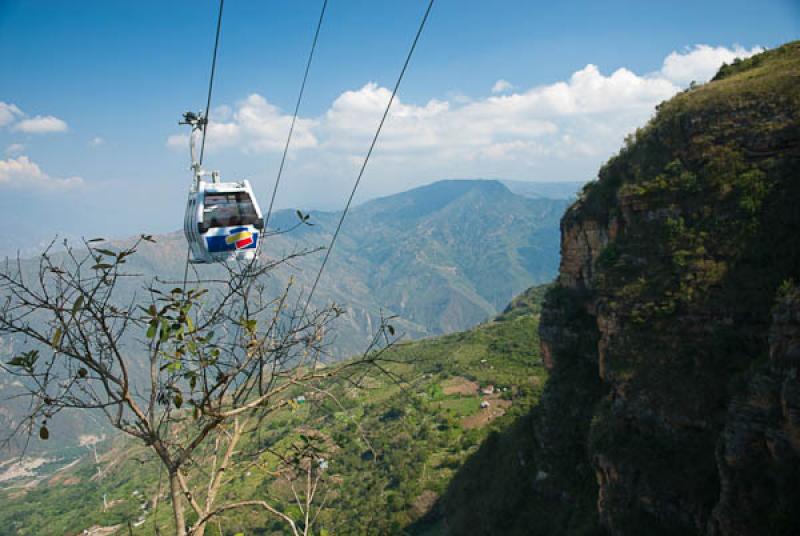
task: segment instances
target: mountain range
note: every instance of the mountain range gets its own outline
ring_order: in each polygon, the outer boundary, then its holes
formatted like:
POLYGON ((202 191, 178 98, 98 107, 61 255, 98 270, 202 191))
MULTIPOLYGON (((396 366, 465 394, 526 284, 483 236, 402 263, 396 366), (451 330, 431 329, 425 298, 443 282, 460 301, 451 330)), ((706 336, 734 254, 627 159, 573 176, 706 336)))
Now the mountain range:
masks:
MULTIPOLYGON (((336 303, 346 311, 335 326, 330 359, 341 359, 362 351, 382 316, 396 316, 392 323, 409 339, 463 330, 494 316, 516 295, 532 285, 551 281, 558 267, 559 228, 557 224, 570 199, 517 195, 497 180, 446 180, 361 204, 351 209, 316 291, 313 304, 336 303)), ((182 280, 186 258, 186 244, 182 232, 153 236, 154 243, 143 243, 138 252, 127 259, 127 271, 140 275, 136 280, 120 282, 119 303, 127 303, 148 279, 182 280)), ((308 214, 311 225, 300 224, 295 211, 283 210, 272 215, 269 228, 276 233, 266 238, 261 255, 276 259, 305 249, 313 250, 328 245, 341 212, 312 211, 308 214)), ((303 293, 310 288, 323 256, 321 250, 278 267, 268 281, 271 290, 277 292, 291 275, 303 293)), ((75 443, 79 437, 98 433, 99 428, 92 422, 66 416, 53 424, 55 431, 75 443)), ((25 405, 19 400, 5 402, 0 410, 0 437, 17 423, 25 405)), ((219 266, 193 265, 189 278, 208 279, 226 275, 219 266)), ((12 378, 0 372, 0 399, 18 392, 12 378)), ((15 352, 14 339, 3 337, 0 359, 8 360, 15 352)), ((566 196, 577 187, 575 183, 550 187, 554 194, 566 196)), ((129 247, 133 239, 107 241, 102 246, 117 249, 129 247)), ((23 261, 23 269, 33 273, 37 265, 36 258, 23 261)))
MULTIPOLYGON (((555 283, 523 292, 498 316, 467 331, 403 344, 394 349, 393 371, 407 375, 403 389, 391 381, 342 392, 349 407, 312 415, 306 404, 267 423, 267 444, 286 448, 312 426, 337 444, 330 465, 334 490, 320 529, 336 534, 491 535, 792 535, 800 533, 800 237, 800 41, 722 67, 710 83, 693 86, 661 105, 652 120, 636 132, 567 209, 560 221, 560 260, 555 283), (362 419, 377 449, 368 451, 356 438, 347 415, 362 419)), ((392 225, 380 199, 361 207, 356 231, 364 252, 352 260, 374 269, 385 266, 368 287, 391 297, 392 266, 405 265, 403 285, 415 285, 407 296, 439 291, 408 274, 421 269, 432 284, 452 284, 446 303, 495 303, 514 283, 487 279, 492 272, 511 280, 519 273, 537 273, 539 256, 525 253, 546 231, 514 211, 543 215, 553 209, 512 193, 500 183, 469 185, 441 183, 391 199, 392 225), (401 242, 407 228, 420 235, 421 252, 401 242), (487 214, 495 214, 504 237, 483 225, 487 214), (502 205, 493 207, 473 189, 491 191, 502 205), (399 237, 397 247, 387 250, 380 237, 399 237), (454 236, 468 236, 473 243, 455 244, 454 236)), ((157 471, 128 444, 108 444, 106 453, 46 477, 34 476, 40 485, 4 492, 0 533, 22 534, 82 527, 89 523, 144 523, 128 532, 144 534, 152 530, 147 521, 169 527, 168 514, 154 512, 141 500, 157 489, 157 471), (116 493, 111 507, 101 510, 102 493, 116 493)), ((275 484, 275 474, 239 468, 231 497, 263 494, 277 501, 280 510, 296 515, 275 484)), ((285 534, 283 526, 256 513, 233 517, 217 532, 250 530, 266 534, 285 534)), ((399 287, 398 310, 408 311, 407 328, 420 321, 399 287)), ((422 301, 440 317, 449 310, 439 299, 422 301)), ((336 215, 314 214, 314 221, 327 228, 336 215)), ((302 232, 312 242, 325 234, 310 227, 302 232)), ((332 285, 329 298, 349 287, 332 285)))

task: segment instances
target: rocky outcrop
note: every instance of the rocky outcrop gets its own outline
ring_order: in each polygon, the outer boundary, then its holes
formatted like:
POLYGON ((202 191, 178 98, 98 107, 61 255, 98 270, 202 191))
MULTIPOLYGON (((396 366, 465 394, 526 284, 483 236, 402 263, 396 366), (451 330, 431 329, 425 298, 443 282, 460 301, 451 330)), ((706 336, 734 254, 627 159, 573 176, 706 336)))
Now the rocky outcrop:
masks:
POLYGON ((558 530, 574 532, 576 519, 612 534, 800 534, 800 379, 800 300, 791 280, 800 280, 800 210, 800 43, 793 43, 723 69, 714 82, 686 92, 659 107, 659 113, 601 172, 562 219, 560 276, 543 307, 540 334, 544 359, 552 373, 534 429, 538 443, 537 469, 548 473, 549 497, 560 497, 553 507, 565 521, 558 530))
POLYGON ((746 393, 736 398, 730 405, 729 416, 717 454, 721 485, 720 501, 714 509, 708 531, 714 534, 797 533, 796 509, 800 495, 800 482, 798 472, 800 465, 800 336, 800 289, 792 287, 785 290, 774 310, 769 342, 769 362, 749 381, 746 393))

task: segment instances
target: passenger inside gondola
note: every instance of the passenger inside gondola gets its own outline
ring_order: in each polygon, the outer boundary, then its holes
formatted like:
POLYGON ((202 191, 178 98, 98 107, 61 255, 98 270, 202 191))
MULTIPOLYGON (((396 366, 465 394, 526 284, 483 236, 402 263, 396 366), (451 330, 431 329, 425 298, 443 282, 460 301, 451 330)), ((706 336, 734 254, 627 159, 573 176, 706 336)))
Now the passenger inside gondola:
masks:
POLYGON ((246 192, 212 193, 208 192, 205 196, 203 220, 201 233, 210 228, 223 227, 228 227, 244 225, 253 225, 260 229, 261 220, 258 216, 254 206, 246 192))

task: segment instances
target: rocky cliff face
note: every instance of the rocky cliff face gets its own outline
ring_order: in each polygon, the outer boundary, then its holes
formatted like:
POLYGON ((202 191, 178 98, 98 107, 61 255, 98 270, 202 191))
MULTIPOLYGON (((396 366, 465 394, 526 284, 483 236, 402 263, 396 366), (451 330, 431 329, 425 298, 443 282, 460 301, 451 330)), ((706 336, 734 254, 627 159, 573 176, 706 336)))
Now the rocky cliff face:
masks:
POLYGON ((800 450, 800 378, 797 373, 800 366, 800 290, 794 287, 784 289, 773 312, 773 323, 769 333, 769 362, 761 371, 753 376, 745 392, 737 396, 731 403, 726 424, 717 454, 721 491, 720 498, 712 513, 708 531, 714 534, 761 534, 766 520, 770 526, 796 528, 796 506, 800 497, 800 481, 798 477, 798 454, 800 450))
POLYGON ((610 161, 563 218, 560 275, 542 310, 541 334, 543 355, 553 374, 534 428, 538 443, 537 466, 554 512, 563 520, 554 532, 579 532, 593 528, 613 534, 739 534, 800 533, 800 356, 800 228, 800 43, 796 42, 722 69, 713 82, 687 91, 660 106, 657 116, 610 161))

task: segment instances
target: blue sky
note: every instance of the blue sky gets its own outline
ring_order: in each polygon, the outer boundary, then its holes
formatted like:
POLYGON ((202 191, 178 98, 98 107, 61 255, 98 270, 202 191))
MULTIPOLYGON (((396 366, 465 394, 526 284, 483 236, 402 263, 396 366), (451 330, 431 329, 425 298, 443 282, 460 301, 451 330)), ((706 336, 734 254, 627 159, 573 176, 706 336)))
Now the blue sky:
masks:
MULTIPOLYGON (((400 100, 365 176, 362 199, 449 177, 500 177, 521 180, 588 180, 616 149, 625 134, 651 117, 653 106, 696 78, 708 77, 721 61, 795 39, 800 35, 800 3, 793 0, 753 1, 590 2, 478 1, 438 0, 400 92, 400 100)), ((0 2, 0 184, 0 221, 8 234, 0 242, 0 249, 22 236, 37 239, 56 233, 117 236, 141 232, 162 232, 179 228, 188 181, 188 153, 176 122, 183 110, 203 108, 217 6, 216 1, 4 1, 0 2)), ((349 186, 425 6, 423 0, 387 1, 330 0, 302 109, 298 135, 277 201, 280 206, 335 207, 343 203, 349 186)), ((212 120, 206 163, 230 179, 248 176, 264 201, 273 183, 280 151, 321 1, 227 1, 225 8, 212 120)))

